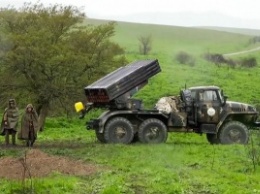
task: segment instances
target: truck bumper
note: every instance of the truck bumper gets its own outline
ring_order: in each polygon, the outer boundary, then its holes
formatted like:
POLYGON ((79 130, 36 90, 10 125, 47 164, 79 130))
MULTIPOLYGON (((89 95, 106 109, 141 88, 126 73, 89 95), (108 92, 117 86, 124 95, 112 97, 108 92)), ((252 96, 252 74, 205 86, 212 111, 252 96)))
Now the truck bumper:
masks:
POLYGON ((254 128, 255 127, 260 129, 260 121, 256 121, 254 124, 254 128))
POLYGON ((98 119, 92 119, 86 123, 86 126, 87 130, 95 130, 99 128, 99 126, 100 120, 98 119))

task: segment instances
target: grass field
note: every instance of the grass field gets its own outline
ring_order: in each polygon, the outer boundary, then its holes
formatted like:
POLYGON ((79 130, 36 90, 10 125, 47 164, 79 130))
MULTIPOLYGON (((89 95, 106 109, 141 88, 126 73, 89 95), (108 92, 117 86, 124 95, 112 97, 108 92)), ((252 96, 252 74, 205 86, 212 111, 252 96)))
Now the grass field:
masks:
MULTIPOLYGON (((246 146, 238 145, 227 146, 219 145, 210 145, 206 140, 205 136, 200 136, 195 134, 173 133, 169 134, 168 143, 157 145, 148 145, 136 143, 129 145, 113 145, 97 143, 93 132, 84 130, 78 121, 73 119, 67 126, 62 127, 65 118, 49 119, 47 125, 52 126, 47 128, 44 132, 40 133, 35 148, 52 155, 57 155, 60 157, 67 157, 83 161, 97 166, 97 172, 91 175, 87 176, 64 175, 55 171, 47 177, 27 179, 24 184, 21 180, 15 181, 11 181, 3 179, 0 180, 0 193, 30 193, 33 187, 33 193, 106 193, 108 194, 113 193, 117 194, 126 193, 140 194, 147 193, 183 193, 187 194, 194 193, 206 193, 211 194, 216 193, 224 193, 228 194, 235 193, 248 194, 260 192, 260 188, 259 184, 260 176, 259 163, 255 169, 254 164, 250 154, 253 149, 250 144, 246 146)), ((26 150, 20 145, 20 149, 12 148, 1 150, 1 157, 13 156, 14 157, 21 157, 26 150)), ((259 142, 253 146, 258 149, 259 142)), ((255 133, 254 137, 259 139, 255 133)))
MULTIPOLYGON (((84 126, 86 120, 99 115, 100 111, 90 113, 85 120, 61 118, 48 118, 45 131, 39 134, 35 148, 51 155, 55 155, 82 161, 87 164, 95 165, 97 169, 96 173, 89 175, 65 175, 59 172, 54 172, 46 177, 18 180, 0 179, 0 193, 44 193, 61 193, 122 194, 171 194, 231 194, 235 193, 244 194, 260 193, 260 160, 259 145, 260 135, 256 133, 251 135, 253 139, 247 146, 237 145, 210 145, 207 141, 205 136, 200 136, 196 134, 176 133, 169 134, 168 140, 165 144, 155 145, 148 145, 137 143, 129 145, 112 145, 98 143, 93 131, 87 131, 84 126)), ((151 107, 160 96, 178 94, 180 88, 186 86, 205 85, 217 85, 223 88, 229 99, 260 105, 260 94, 258 90, 260 79, 260 66, 250 69, 238 67, 233 69, 226 66, 219 67, 204 60, 201 56, 206 52, 219 53, 223 54, 245 50, 253 46, 248 44, 251 36, 211 30, 126 23, 118 23, 114 40, 124 47, 129 61, 150 58, 158 58, 161 65, 162 72, 150 80, 149 84, 134 97, 142 98, 147 107, 151 107), (138 53, 138 37, 142 35, 151 35, 153 40, 151 53, 147 56, 143 56, 138 53), (177 63, 174 56, 180 51, 185 51, 194 56, 196 60, 195 66, 182 65, 177 63)), ((21 158, 27 150, 20 142, 18 148, 7 148, 1 147, 0 154, 0 160, 9 156, 21 158)), ((107 21, 88 20, 87 23, 99 24, 107 21)), ((256 57, 259 63, 260 59, 257 52, 248 55, 256 57)))

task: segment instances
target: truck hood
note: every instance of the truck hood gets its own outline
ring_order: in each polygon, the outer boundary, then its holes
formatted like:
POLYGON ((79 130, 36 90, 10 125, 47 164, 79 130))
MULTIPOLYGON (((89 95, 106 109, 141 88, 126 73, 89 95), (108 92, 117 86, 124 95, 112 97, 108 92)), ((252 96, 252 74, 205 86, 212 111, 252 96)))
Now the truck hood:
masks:
POLYGON ((225 105, 225 108, 233 112, 249 112, 253 113, 251 112, 257 113, 256 108, 254 106, 244 103, 237 102, 231 101, 227 101, 225 105))

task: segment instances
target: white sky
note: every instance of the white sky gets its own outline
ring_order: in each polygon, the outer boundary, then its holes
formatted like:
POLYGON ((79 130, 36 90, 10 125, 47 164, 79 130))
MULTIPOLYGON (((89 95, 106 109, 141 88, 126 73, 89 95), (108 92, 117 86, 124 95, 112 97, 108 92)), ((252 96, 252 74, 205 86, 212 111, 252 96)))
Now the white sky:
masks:
MULTIPOLYGON (((58 3, 59 4, 74 5, 78 7, 83 7, 85 12, 87 16, 91 18, 114 19, 121 16, 137 13, 155 12, 170 13, 182 12, 203 13, 211 12, 220 13, 225 15, 243 19, 260 19, 260 0, 41 0, 45 5, 58 3)), ((23 5, 24 0, 0 0, 0 6, 5 7, 10 4, 14 5, 19 7, 23 5)), ((31 2, 38 2, 35 0, 31 0, 31 2)))

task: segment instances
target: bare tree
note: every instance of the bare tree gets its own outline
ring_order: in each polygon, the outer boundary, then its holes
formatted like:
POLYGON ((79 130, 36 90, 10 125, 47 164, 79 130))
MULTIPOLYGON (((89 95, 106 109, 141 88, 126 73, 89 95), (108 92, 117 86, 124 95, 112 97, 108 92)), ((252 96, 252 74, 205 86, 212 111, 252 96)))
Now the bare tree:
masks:
POLYGON ((142 55, 146 55, 150 52, 152 48, 151 43, 152 43, 152 39, 151 35, 147 36, 140 36, 138 39, 140 44, 139 45, 139 51, 142 55))

